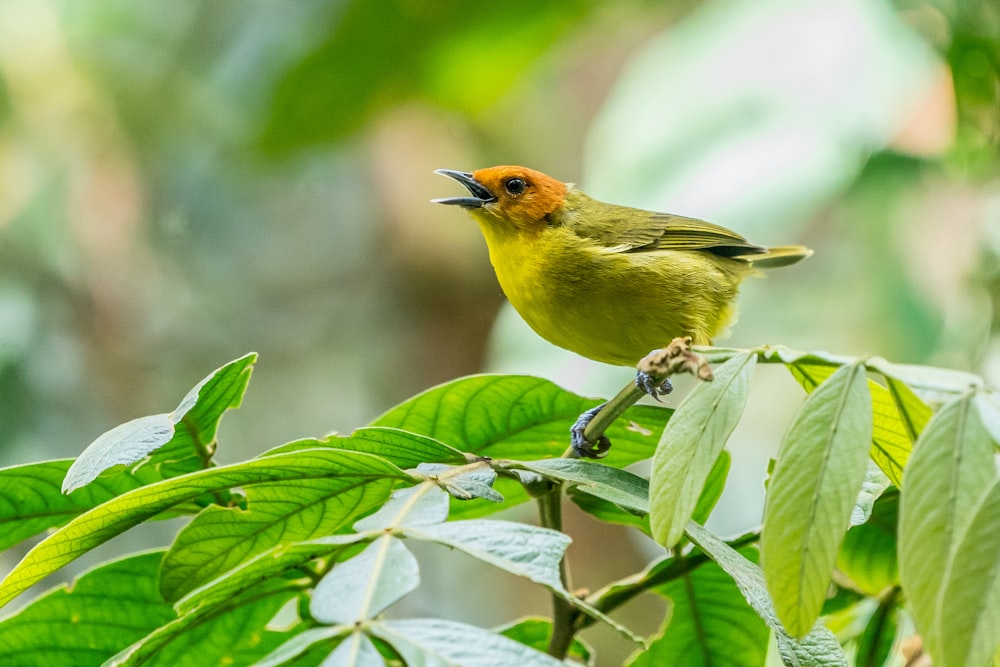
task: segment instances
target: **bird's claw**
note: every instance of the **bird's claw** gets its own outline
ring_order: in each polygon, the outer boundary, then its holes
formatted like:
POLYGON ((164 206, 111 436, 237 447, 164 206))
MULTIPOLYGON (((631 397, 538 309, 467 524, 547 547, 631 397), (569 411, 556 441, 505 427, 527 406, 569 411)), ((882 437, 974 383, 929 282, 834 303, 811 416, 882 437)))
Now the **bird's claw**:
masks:
POLYGON ((589 441, 584 434, 586 427, 606 404, 601 404, 581 414, 570 430, 571 436, 571 445, 575 453, 581 458, 588 458, 597 459, 605 457, 612 446, 610 441, 603 433, 598 437, 596 442, 589 441))
POLYGON ((664 396, 669 394, 674 390, 669 378, 659 382, 655 381, 651 375, 644 371, 638 371, 636 375, 635 382, 637 387, 659 402, 659 396, 664 396))

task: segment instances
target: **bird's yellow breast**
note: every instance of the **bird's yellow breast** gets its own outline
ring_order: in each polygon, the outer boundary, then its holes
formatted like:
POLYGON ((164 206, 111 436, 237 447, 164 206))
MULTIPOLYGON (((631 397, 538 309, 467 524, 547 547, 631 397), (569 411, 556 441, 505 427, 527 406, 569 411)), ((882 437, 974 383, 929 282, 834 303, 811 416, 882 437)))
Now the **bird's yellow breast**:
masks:
POLYGON ((697 251, 614 252, 561 227, 542 226, 534 230, 515 229, 499 224, 486 213, 474 216, 480 224, 499 283, 510 302, 530 326, 546 340, 591 359, 617 365, 632 365, 652 350, 666 345, 676 336, 691 336, 697 344, 706 344, 726 327, 733 315, 732 303, 740 281, 750 270, 748 264, 697 251))

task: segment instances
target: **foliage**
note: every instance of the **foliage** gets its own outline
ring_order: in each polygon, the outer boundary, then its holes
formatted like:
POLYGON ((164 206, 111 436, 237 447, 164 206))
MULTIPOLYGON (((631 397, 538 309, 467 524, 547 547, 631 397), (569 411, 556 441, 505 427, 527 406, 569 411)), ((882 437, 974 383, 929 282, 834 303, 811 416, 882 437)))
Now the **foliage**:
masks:
POLYGON ((995 467, 998 396, 971 375, 773 348, 705 350, 716 366, 714 382, 700 384, 677 409, 634 407, 608 432, 615 446, 602 462, 561 458, 575 414, 595 405, 546 381, 527 376, 477 375, 441 385, 406 401, 352 434, 291 442, 245 462, 218 466, 214 460, 220 419, 241 403, 257 355, 247 355, 220 368, 194 387, 174 411, 121 425, 98 438, 74 462, 48 461, 0 470, 0 519, 7 548, 51 528, 0 583, 2 605, 82 554, 144 521, 167 516, 189 516, 169 549, 138 553, 104 564, 16 609, 0 622, 0 662, 26 665, 307 664, 559 665, 566 658, 591 665, 596 658, 577 633, 593 623, 606 623, 637 644, 631 664, 827 665, 882 664, 898 650, 899 614, 910 615, 935 665, 985 665, 998 655, 1000 611, 1000 480, 995 467), (756 363, 783 363, 809 394, 792 422, 772 467, 762 528, 728 541, 703 527, 730 469, 725 443, 741 416, 756 363), (419 542, 440 544, 545 588, 553 598, 554 620, 525 617, 495 631, 438 618, 399 618, 392 607, 420 585, 420 564, 408 545, 419 542), (621 523, 655 537, 665 554, 644 571, 584 595, 567 590, 565 551, 572 539, 560 529, 563 494, 597 520, 621 523), (607 615, 643 592, 672 602, 656 637, 640 638, 607 615), (489 518, 491 512, 535 497, 543 526, 489 518), (950 397, 934 413, 912 388, 950 397), (623 468, 652 457, 649 481, 623 468), (853 630, 832 632, 836 619, 854 619, 853 630))

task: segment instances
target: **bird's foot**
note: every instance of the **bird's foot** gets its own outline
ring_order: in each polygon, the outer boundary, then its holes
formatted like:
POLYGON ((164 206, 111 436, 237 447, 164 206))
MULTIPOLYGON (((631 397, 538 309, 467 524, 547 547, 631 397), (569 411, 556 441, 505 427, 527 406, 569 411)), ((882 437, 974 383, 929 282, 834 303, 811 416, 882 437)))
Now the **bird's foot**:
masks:
POLYGON ((660 396, 664 396, 670 394, 673 389, 672 384, 668 378, 661 381, 654 380, 653 376, 649 373, 645 371, 639 370, 636 375, 635 381, 635 385, 640 389, 653 398, 658 401, 660 396))
POLYGON ((580 458, 589 458, 596 459, 605 457, 612 446, 610 441, 603 433, 598 437, 596 442, 589 441, 584 434, 585 429, 598 413, 607 403, 603 403, 581 414, 570 430, 571 436, 571 445, 574 452, 580 458))

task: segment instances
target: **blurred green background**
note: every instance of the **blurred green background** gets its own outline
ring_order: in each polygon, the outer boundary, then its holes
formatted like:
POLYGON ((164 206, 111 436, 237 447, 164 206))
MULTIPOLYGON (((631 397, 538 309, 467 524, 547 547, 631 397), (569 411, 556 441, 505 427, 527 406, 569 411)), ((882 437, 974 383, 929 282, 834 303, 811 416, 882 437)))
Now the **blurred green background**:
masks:
MULTIPOLYGON (((442 381, 484 370, 535 372, 583 393, 608 395, 627 382, 630 372, 585 361, 541 343, 504 305, 476 226, 460 211, 428 203, 459 191, 431 170, 522 163, 578 185, 599 199, 711 219, 764 244, 806 243, 817 252, 808 262, 744 285, 739 322, 722 345, 774 344, 969 369, 1000 380, 1000 7, 993 1, 792 0, 643 2, 510 0, 500 3, 430 0, 332 2, 93 0, 1 0, 0 5, 0 465, 75 455, 102 431, 134 417, 172 409, 187 389, 214 368, 252 349, 261 355, 244 408, 224 422, 219 460, 233 462, 294 438, 353 429, 409 395, 442 381)), ((757 523, 765 467, 801 394, 780 369, 762 369, 746 419, 731 443, 738 478, 713 521, 723 534, 757 523)), ((611 563, 599 545, 614 537, 582 519, 570 528, 585 569, 602 564, 587 586, 633 571, 644 556, 625 544, 611 563)), ((494 624, 514 613, 500 607, 467 620, 494 624)))

